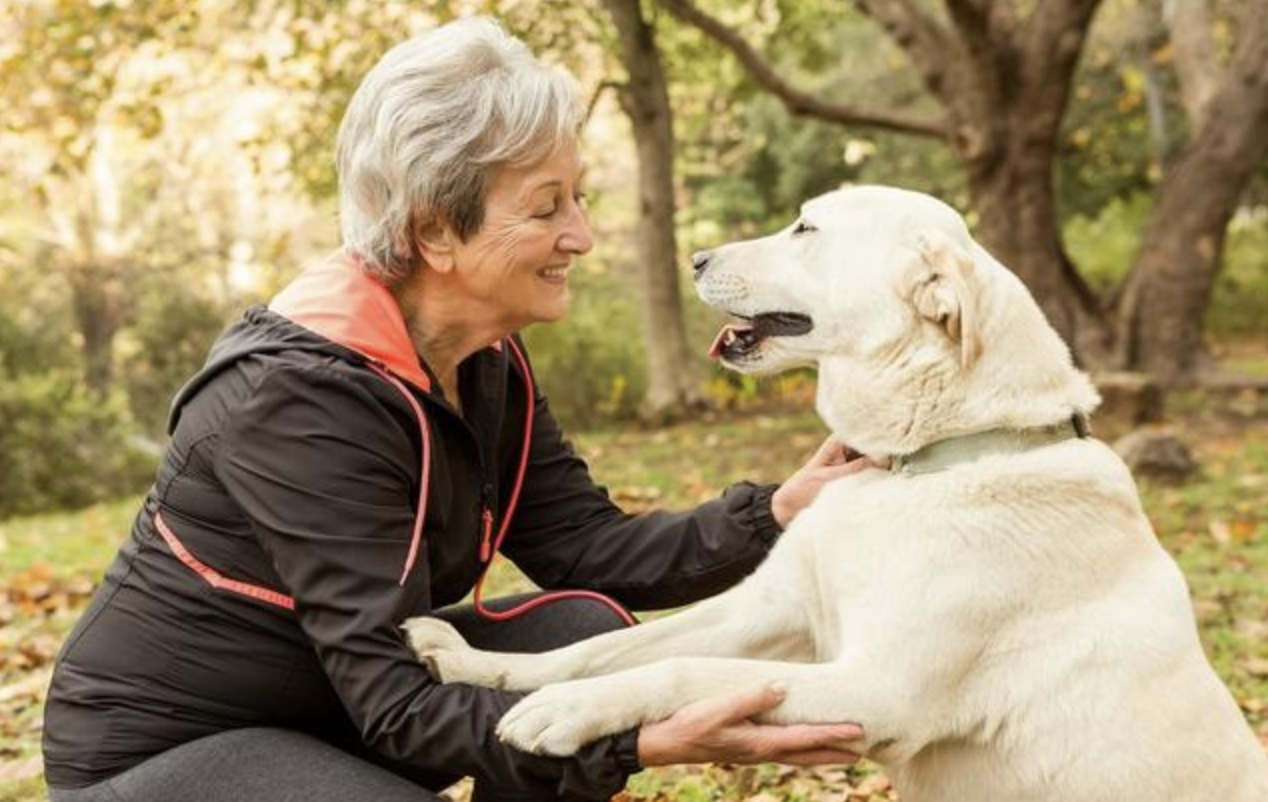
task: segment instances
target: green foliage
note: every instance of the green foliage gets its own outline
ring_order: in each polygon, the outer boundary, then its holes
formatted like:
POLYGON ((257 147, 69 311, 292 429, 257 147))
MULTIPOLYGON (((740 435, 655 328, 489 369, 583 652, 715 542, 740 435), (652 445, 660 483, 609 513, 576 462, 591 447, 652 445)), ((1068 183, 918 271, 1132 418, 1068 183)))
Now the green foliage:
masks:
POLYGON ((1097 213, 1091 215, 1079 214, 1072 216, 1065 225, 1064 236, 1067 249, 1082 274, 1094 288, 1104 291, 1112 289, 1126 276, 1140 247, 1143 230, 1153 209, 1154 201, 1151 195, 1138 193, 1127 197, 1112 199, 1097 213))
MULTIPOLYGON (((32 325, 21 319, 19 310, 5 309, 10 305, 0 301, 0 375, 44 371, 54 366, 74 365, 74 355, 64 335, 64 330, 52 325, 32 325)), ((4 290, 4 282, 0 281, 0 293, 4 290)))
POLYGON ((226 325, 225 313, 219 306, 207 299, 188 294, 163 295, 151 294, 141 306, 136 323, 130 330, 126 345, 131 354, 122 360, 121 380, 126 387, 131 416, 151 437, 162 437, 166 426, 170 401, 183 384, 202 366, 211 343, 226 325))
POLYGON ((126 433, 132 429, 123 401, 119 397, 103 399, 85 390, 76 380, 56 371, 13 376, 0 374, 0 517, 42 510, 72 508, 137 490, 152 473, 152 458, 130 443, 126 433))
MULTIPOLYGON (((722 49, 694 32, 672 30, 660 40, 678 83, 673 87, 680 146, 679 171, 692 195, 679 211, 693 245, 704 246, 730 232, 748 235, 775 230, 791 222, 804 200, 847 183, 886 183, 927 191, 963 208, 967 204, 961 167, 950 148, 943 143, 790 115, 781 101, 763 91, 722 49)), ((887 107, 897 104, 911 110, 935 108, 904 58, 871 20, 839 3, 786 1, 724 10, 721 4, 701 3, 745 33, 778 73, 809 94, 861 106, 887 107)))
POLYGON ((1154 191, 1166 154, 1163 150, 1184 141, 1186 122, 1179 105, 1177 82, 1159 47, 1166 42, 1151 28, 1157 25, 1134 0, 1119 0, 1105 3, 1090 33, 1074 83, 1072 100, 1063 121, 1058 157, 1054 166, 1059 208, 1064 216, 1096 215, 1112 202, 1154 191), (1149 115, 1150 92, 1155 94, 1163 130, 1151 134, 1149 115), (1154 140, 1160 134, 1164 141, 1154 140))
MULTIPOLYGON (((1206 330, 1215 338, 1268 338, 1268 207, 1257 207, 1239 214, 1230 225, 1220 272, 1216 279, 1206 317, 1206 330)), ((1075 215, 1065 224, 1064 235, 1068 251, 1092 286, 1102 291, 1111 291, 1129 272, 1141 243, 1142 233, 1153 211, 1154 200, 1151 194, 1141 192, 1112 199, 1094 216, 1075 215)))
POLYGON ((573 272, 570 280, 573 297, 567 319, 560 323, 532 327, 525 334, 539 383, 548 395, 553 412, 568 427, 593 426, 603 421, 631 417, 636 414, 646 383, 637 298, 632 296, 628 283, 588 263, 573 272))
POLYGON ((1268 341, 1268 206, 1260 206, 1235 218, 1230 226, 1224 256, 1224 267, 1215 286, 1206 318, 1207 331, 1217 337, 1245 337, 1268 341))

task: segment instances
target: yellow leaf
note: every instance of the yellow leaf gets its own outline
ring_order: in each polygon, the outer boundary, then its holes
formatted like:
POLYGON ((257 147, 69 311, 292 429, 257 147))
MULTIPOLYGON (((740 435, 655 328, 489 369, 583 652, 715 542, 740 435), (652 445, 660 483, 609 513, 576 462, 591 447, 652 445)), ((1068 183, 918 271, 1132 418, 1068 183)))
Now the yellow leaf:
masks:
POLYGON ((1210 523, 1208 528, 1210 533, 1214 540, 1222 545, 1226 545, 1230 543, 1232 539, 1230 527, 1227 522, 1219 519, 1213 519, 1210 523))
POLYGON ((1256 535, 1258 528, 1257 520, 1240 519, 1231 523, 1230 532, 1232 540, 1237 543, 1246 543, 1252 540, 1256 535))

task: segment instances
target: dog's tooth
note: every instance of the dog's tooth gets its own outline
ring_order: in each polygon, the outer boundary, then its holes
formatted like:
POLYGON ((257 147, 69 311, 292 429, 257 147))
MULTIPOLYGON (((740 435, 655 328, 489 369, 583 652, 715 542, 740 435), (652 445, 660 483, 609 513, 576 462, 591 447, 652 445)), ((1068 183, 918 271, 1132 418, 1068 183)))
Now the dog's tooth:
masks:
POLYGON ((737 339, 737 335, 733 329, 729 329, 726 333, 725 341, 724 341, 726 345, 730 345, 734 343, 737 339))

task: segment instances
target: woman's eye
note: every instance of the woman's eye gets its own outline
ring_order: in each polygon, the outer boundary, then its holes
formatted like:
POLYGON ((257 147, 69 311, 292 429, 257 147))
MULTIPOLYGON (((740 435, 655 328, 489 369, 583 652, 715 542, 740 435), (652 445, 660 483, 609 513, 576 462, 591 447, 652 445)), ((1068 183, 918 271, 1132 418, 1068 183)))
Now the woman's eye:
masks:
POLYGON ((792 235, 797 235, 815 231, 819 229, 803 219, 797 221, 792 231, 792 235))
POLYGON ((558 209, 558 207, 554 205, 535 211, 531 216, 537 219, 548 219, 554 216, 558 209))

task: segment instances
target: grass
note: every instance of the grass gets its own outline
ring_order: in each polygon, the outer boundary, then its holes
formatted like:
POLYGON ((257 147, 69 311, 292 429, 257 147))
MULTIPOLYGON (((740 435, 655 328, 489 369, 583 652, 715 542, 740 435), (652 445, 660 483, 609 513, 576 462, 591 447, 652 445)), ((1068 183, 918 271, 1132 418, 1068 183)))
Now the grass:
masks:
MULTIPOLYGON (((1202 474, 1180 487, 1142 485, 1144 503, 1166 548, 1176 557, 1190 583, 1205 648, 1257 732, 1268 738, 1268 501, 1268 420, 1250 419, 1229 423, 1206 415, 1199 399, 1187 398, 1183 409, 1186 436, 1203 466, 1202 474)), ((97 580, 134 516, 138 499, 127 499, 77 512, 0 521, 0 802, 31 802, 45 796, 38 770, 38 746, 43 682, 57 645, 73 624, 92 585, 97 580)), ((780 481, 815 449, 826 432, 811 413, 801 413, 728 418, 649 431, 616 431, 581 434, 575 442, 596 475, 627 508, 683 507, 710 497, 737 478, 780 481)), ((623 798, 632 802, 692 802, 707 800, 801 800, 824 799, 881 800, 894 798, 874 768, 796 770, 773 766, 735 767, 706 766, 648 771, 635 777, 623 798)), ((522 589, 525 581, 510 567, 500 562, 489 579, 489 596, 522 589)))

